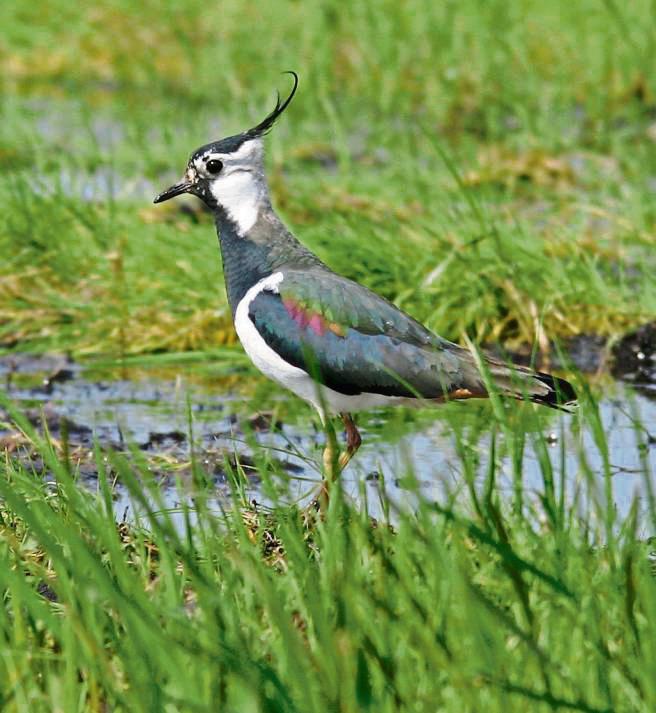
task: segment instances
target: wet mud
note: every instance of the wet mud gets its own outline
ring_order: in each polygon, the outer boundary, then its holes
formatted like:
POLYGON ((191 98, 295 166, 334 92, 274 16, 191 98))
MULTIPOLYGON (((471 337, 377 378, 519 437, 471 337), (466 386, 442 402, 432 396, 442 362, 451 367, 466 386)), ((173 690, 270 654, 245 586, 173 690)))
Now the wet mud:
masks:
MULTIPOLYGON (((282 424, 266 412, 238 419, 230 407, 232 396, 213 389, 194 388, 192 395, 170 375, 138 376, 109 372, 99 375, 68 359, 49 355, 36 357, 24 354, 0 357, 0 383, 4 392, 28 424, 52 443, 59 455, 65 454, 75 467, 80 479, 94 481, 97 477, 95 447, 128 455, 136 449, 146 458, 151 473, 160 478, 163 485, 172 485, 174 480, 190 478, 193 458, 219 488, 226 487, 228 472, 239 467, 253 483, 257 481, 257 465, 252 446, 254 434, 281 432, 282 424)), ((46 475, 48 470, 31 438, 23 432, 7 408, 0 407, 0 448, 37 473, 46 475)), ((272 459, 277 469, 292 474, 302 472, 302 466, 284 457, 272 459)), ((281 446, 285 445, 286 437, 280 436, 281 446)))
MULTIPOLYGON (((145 462, 174 509, 179 502, 178 484, 193 481, 194 462, 202 472, 204 480, 214 485, 218 499, 227 495, 238 471, 249 499, 265 501, 259 476, 263 466, 295 483, 299 499, 312 491, 312 482, 318 480, 324 436, 310 414, 302 426, 282 423, 269 413, 245 414, 240 397, 215 383, 180 380, 179 372, 100 372, 61 356, 13 354, 0 357, 0 389, 41 437, 47 436, 59 455, 65 457, 82 483, 92 489, 97 486, 96 448, 145 462)), ((605 341, 590 336, 573 339, 566 357, 583 371, 596 373, 605 367, 619 380, 600 403, 601 417, 608 436, 618 511, 628 510, 633 496, 645 488, 644 453, 639 450, 646 447, 650 473, 656 472, 656 325, 646 325, 609 348, 605 341), (636 426, 635 412, 640 414, 640 426, 636 426)), ((435 421, 417 420, 402 435, 385 433, 385 419, 375 414, 360 422, 365 444, 344 476, 356 496, 365 488, 368 503, 378 501, 381 490, 400 501, 415 487, 407 476, 410 462, 423 494, 433 498, 462 486, 461 469, 450 424, 436 413, 435 421)), ((14 424, 13 415, 0 405, 0 450, 47 479, 49 470, 33 441, 14 424)), ((542 483, 538 456, 528 446, 524 466, 526 487, 538 491, 542 483)), ((566 448, 567 473, 576 473, 581 443, 570 436, 566 448)), ((555 469, 561 460, 558 426, 554 423, 544 435, 553 453, 555 469)), ((115 484, 117 514, 131 505, 119 479, 115 484)), ((593 435, 584 432, 579 440, 590 445, 589 463, 601 472, 601 456, 595 460, 593 435)), ((485 434, 478 436, 482 460, 488 448, 485 434)))

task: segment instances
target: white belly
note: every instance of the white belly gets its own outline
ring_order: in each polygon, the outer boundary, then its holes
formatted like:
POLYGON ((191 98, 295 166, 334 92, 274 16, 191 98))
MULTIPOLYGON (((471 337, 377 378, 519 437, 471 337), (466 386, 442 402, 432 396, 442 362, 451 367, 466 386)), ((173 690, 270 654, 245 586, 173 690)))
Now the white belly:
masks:
POLYGON ((250 303, 264 290, 278 294, 279 286, 283 279, 283 274, 279 272, 261 280, 249 289, 238 305, 235 314, 235 329, 244 349, 257 368, 265 375, 283 386, 315 407, 323 418, 326 410, 330 414, 359 411, 383 406, 404 404, 411 400, 401 397, 393 397, 370 393, 363 393, 355 395, 344 395, 328 387, 318 384, 303 370, 288 363, 269 347, 257 330, 249 316, 250 303))

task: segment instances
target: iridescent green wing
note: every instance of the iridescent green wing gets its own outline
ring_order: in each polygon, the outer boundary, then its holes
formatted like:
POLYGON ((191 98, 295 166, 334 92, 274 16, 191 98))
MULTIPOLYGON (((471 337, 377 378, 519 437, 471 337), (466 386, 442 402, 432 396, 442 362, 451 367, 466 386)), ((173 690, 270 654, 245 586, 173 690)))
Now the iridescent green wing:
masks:
POLYGON ((287 362, 312 373, 324 384, 344 394, 376 393, 390 396, 440 398, 464 386, 475 375, 469 354, 459 347, 433 334, 416 321, 386 300, 360 285, 328 271, 284 271, 277 292, 266 291, 257 296, 250 305, 249 315, 265 342, 287 362))

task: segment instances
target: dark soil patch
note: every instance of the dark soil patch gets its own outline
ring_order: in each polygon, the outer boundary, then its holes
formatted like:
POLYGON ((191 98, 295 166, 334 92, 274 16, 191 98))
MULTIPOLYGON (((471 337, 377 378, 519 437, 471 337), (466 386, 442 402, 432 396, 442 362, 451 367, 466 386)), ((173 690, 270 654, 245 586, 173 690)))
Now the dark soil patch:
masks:
POLYGON ((656 398, 656 321, 646 324, 623 338, 614 346, 613 351, 614 360, 611 369, 613 376, 628 382, 632 384, 643 393, 652 398, 656 398))

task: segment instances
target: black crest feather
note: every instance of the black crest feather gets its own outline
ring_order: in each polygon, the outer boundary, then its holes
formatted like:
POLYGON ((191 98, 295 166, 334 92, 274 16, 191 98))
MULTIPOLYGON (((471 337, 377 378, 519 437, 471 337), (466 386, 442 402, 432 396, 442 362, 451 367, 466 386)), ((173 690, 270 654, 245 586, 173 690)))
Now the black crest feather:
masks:
POLYGON ((256 138, 264 135, 270 130, 277 119, 289 105, 293 98, 297 89, 299 80, 297 73, 291 70, 283 73, 292 75, 294 82, 293 88, 285 101, 281 103, 280 95, 278 92, 275 108, 257 125, 243 133, 249 138, 256 138))

